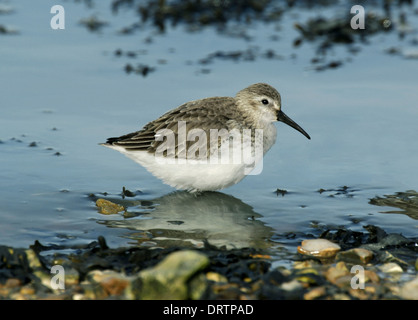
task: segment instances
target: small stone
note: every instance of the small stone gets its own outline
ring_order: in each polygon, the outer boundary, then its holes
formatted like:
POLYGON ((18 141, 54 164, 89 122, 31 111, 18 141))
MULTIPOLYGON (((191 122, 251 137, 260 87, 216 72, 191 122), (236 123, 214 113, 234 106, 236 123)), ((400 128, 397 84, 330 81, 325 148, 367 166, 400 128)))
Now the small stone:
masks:
POLYGON ((40 279, 41 283, 45 286, 49 288, 51 288, 51 274, 47 272, 46 271, 43 267, 43 266, 39 258, 37 253, 33 250, 28 248, 25 252, 28 263, 31 269, 32 269, 33 275, 40 279))
POLYGON ((296 269, 300 269, 311 268, 319 265, 318 262, 317 262, 313 260, 305 260, 303 261, 295 261, 293 265, 293 268, 296 269))
POLYGON ((402 273, 403 271, 403 269, 396 263, 392 262, 388 262, 379 267, 379 270, 385 273, 402 273))
POLYGON ((19 293, 23 295, 34 295, 35 293, 35 289, 33 287, 29 286, 24 286, 20 289, 19 293))
POLYGON ((380 254, 379 259, 380 260, 383 262, 387 263, 388 262, 394 262, 401 266, 403 266, 406 268, 408 267, 408 263, 401 259, 395 256, 388 251, 384 251, 384 252, 380 254))
POLYGON ((351 273, 350 275, 346 275, 339 277, 336 279, 334 284, 339 287, 341 288, 345 287, 346 288, 351 287, 351 282, 353 278, 353 276, 351 273))
POLYGON ((65 265, 64 267, 65 273, 65 280, 64 280, 66 288, 68 286, 70 286, 77 285, 79 282, 79 272, 74 268, 70 266, 65 265))
POLYGON ((336 300, 351 300, 350 296, 346 295, 348 294, 342 293, 336 293, 335 295, 334 293, 333 299, 336 300))
POLYGON ((364 278, 365 282, 371 281, 373 283, 378 283, 379 281, 379 277, 376 272, 375 272, 371 270, 364 270, 364 278))
POLYGON ((342 277, 348 276, 350 274, 348 270, 348 269, 340 267, 342 265, 339 265, 335 267, 331 267, 325 271, 325 276, 328 281, 334 284, 336 284, 338 279, 342 277))
POLYGON ((376 285, 372 285, 370 284, 366 286, 365 285, 364 291, 369 294, 374 295, 377 293, 378 289, 376 285))
POLYGON ((242 293, 239 288, 237 284, 233 283, 230 283, 226 284, 214 284, 211 288, 216 295, 217 299, 232 300, 238 300, 240 297, 242 293))
POLYGON ((228 281, 226 277, 218 273, 210 271, 212 272, 206 272, 206 278, 207 280, 219 283, 228 283, 228 281))
POLYGON ((418 277, 417 277, 411 281, 405 283, 402 287, 400 292, 400 296, 405 299, 410 300, 418 300, 418 277))
POLYGON ((234 283, 216 283, 212 285, 212 291, 216 294, 218 294, 225 291, 230 289, 231 288, 237 289, 239 292, 238 284, 234 283))
MULTIPOLYGON (((166 257, 158 264, 152 268, 142 270, 138 275, 138 279, 132 283, 132 295, 137 299, 151 300, 172 299, 185 299, 192 298, 196 299, 196 292, 191 298, 189 288, 189 280, 193 278, 197 272, 203 269, 209 264, 209 260, 207 256, 194 250, 181 250, 170 254, 166 257)), ((195 282, 197 281, 206 282, 206 277, 197 277, 193 283, 193 288, 199 288, 198 292, 204 292, 202 288, 205 284, 195 282)))
POLYGON ((339 270, 346 271, 344 272, 349 272, 349 270, 346 265, 345 262, 341 261, 340 261, 336 263, 336 268, 339 270))
POLYGON ((80 284, 83 291, 82 296, 83 294, 83 299, 104 299, 108 298, 108 293, 106 293, 102 286, 98 283, 92 282, 94 283, 86 282, 88 281, 84 281, 80 284))
POLYGON ((283 290, 288 291, 293 291, 303 289, 303 285, 297 280, 295 279, 292 280, 284 283, 280 286, 283 290))
POLYGON ((298 270, 297 275, 310 274, 318 275, 319 274, 317 270, 316 269, 311 267, 312 268, 307 267, 309 268, 305 268, 298 270))
POLYGON ((357 289, 354 289, 352 288, 348 290, 351 296, 360 300, 366 300, 370 299, 370 296, 366 290, 362 289, 361 290, 357 289))
POLYGON ((103 287, 104 291, 108 293, 110 295, 116 295, 114 296, 122 295, 124 291, 128 286, 130 282, 127 278, 121 275, 116 275, 118 276, 113 276, 107 277, 101 281, 100 285, 103 287))
POLYGON ((326 295, 326 291, 325 287, 321 286, 313 289, 304 294, 304 299, 307 300, 313 300, 319 298, 326 295))
POLYGON ((112 214, 116 214, 120 212, 125 211, 125 209, 123 206, 119 205, 107 200, 103 199, 99 199, 96 201, 96 205, 99 209, 99 213, 108 215, 112 214))
POLYGON ((372 260, 373 256, 373 252, 369 250, 361 248, 355 248, 353 249, 348 250, 341 252, 339 252, 336 257, 337 260, 340 260, 348 262, 355 264, 366 264, 372 260))
POLYGON ((341 247, 337 244, 325 239, 314 239, 310 240, 306 240, 302 241, 301 246, 298 246, 297 251, 302 254, 326 258, 335 256, 340 249, 341 251, 341 247))
POLYGON ((21 286, 22 284, 20 280, 16 278, 10 278, 6 280, 5 287, 8 288, 13 288, 21 286))
POLYGON ((306 286, 307 286, 319 283, 318 282, 319 271, 314 268, 306 268, 302 269, 296 269, 297 271, 295 277, 295 279, 302 283, 306 286))
POLYGON ((205 275, 201 273, 196 276, 195 276, 188 282, 189 294, 188 292, 189 297, 187 298, 194 300, 199 300, 204 294, 207 288, 207 283, 205 275))

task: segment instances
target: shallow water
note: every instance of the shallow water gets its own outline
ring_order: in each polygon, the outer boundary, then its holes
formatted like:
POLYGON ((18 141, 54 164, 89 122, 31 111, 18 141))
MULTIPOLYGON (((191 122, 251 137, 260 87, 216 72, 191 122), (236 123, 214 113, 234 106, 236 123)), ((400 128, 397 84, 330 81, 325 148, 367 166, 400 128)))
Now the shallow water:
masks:
POLYGON ((293 27, 296 17, 316 14, 308 9, 283 17, 280 33, 272 24, 254 23, 245 30, 253 37, 252 41, 222 36, 210 27, 200 32, 189 33, 181 26, 169 28, 164 35, 155 35, 147 29, 131 35, 120 35, 116 31, 135 19, 132 12, 123 11, 117 15, 111 15, 108 1, 99 1, 92 9, 80 3, 65 2, 66 30, 51 30, 50 25, 52 1, 43 1, 42 6, 26 0, 5 2, 15 11, 0 15, 0 24, 15 27, 19 33, 14 35, 0 35, 0 87, 1 105, 0 128, 0 195, 1 205, 0 244, 25 247, 37 240, 44 244, 74 244, 90 242, 103 234, 110 246, 134 245, 149 246, 184 245, 201 246, 204 239, 217 246, 270 248, 281 263, 291 258, 301 240, 318 235, 327 228, 340 226, 363 231, 363 226, 370 224, 408 236, 417 236, 418 221, 405 214, 386 213, 394 209, 369 204, 370 198, 418 188, 418 125, 418 61, 388 54, 384 51, 391 47, 416 50, 416 14, 410 22, 415 29, 406 40, 398 39, 396 34, 372 36, 352 58, 344 49, 336 48, 331 55, 350 57, 340 68, 318 72, 312 68, 313 44, 307 43, 296 49, 291 46, 297 32, 293 27), (164 112, 190 100, 211 96, 232 96, 241 89, 255 82, 267 82, 281 91, 284 111, 310 134, 313 140, 308 140, 296 131, 279 122, 277 144, 266 154, 261 175, 246 177, 242 182, 219 193, 208 193, 198 197, 174 190, 163 184, 144 169, 122 155, 99 145, 107 138, 135 131, 164 112), (250 46, 260 53, 272 47, 281 59, 267 59, 259 56, 253 61, 216 60, 209 64, 202 64, 198 61, 217 51, 247 50, 250 46), (126 214, 106 215, 99 214, 94 201, 101 197, 122 203, 128 208, 126 214), (78 21, 93 14, 110 23, 99 32, 88 32, 78 21), (126 63, 150 65, 156 69, 145 76, 124 73, 126 63), (117 49, 136 52, 135 58, 114 55, 117 49), (121 196, 123 186, 136 194, 131 198, 121 196), (276 35, 280 37, 279 41, 270 40, 276 35), (283 196, 277 189, 288 191, 283 196))

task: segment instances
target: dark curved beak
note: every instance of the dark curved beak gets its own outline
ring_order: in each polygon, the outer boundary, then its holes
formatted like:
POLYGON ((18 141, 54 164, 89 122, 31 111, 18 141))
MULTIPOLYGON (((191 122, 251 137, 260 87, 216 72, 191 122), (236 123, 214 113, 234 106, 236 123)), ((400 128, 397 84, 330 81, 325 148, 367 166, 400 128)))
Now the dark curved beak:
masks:
POLYGON ((286 124, 295 129, 301 133, 306 137, 309 139, 311 139, 309 135, 295 122, 290 118, 283 112, 280 109, 277 113, 277 120, 282 122, 286 124))

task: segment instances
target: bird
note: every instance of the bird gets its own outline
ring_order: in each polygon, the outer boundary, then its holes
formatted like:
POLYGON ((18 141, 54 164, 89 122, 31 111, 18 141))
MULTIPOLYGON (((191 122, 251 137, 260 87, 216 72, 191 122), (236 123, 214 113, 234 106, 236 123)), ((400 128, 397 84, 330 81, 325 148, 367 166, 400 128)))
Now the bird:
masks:
POLYGON ((282 111, 281 96, 275 88, 265 83, 255 83, 241 90, 233 97, 225 97, 217 96, 187 102, 167 112, 155 120, 148 123, 140 130, 117 137, 108 138, 102 145, 118 151, 141 165, 164 183, 179 190, 185 190, 192 193, 221 190, 239 182, 247 175, 262 173, 262 160, 267 151, 275 144, 277 135, 275 122, 283 122, 303 134, 306 138, 311 139, 308 133, 282 111))

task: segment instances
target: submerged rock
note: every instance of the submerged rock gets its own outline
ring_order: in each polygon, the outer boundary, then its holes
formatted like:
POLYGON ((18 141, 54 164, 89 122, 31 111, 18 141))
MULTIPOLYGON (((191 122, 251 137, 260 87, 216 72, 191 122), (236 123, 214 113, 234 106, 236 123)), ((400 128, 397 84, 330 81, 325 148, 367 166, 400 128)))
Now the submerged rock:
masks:
POLYGON ((125 208, 122 206, 114 203, 108 200, 103 199, 99 199, 96 201, 96 205, 99 209, 99 213, 108 215, 111 214, 116 214, 120 212, 125 211, 125 208))

